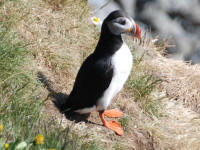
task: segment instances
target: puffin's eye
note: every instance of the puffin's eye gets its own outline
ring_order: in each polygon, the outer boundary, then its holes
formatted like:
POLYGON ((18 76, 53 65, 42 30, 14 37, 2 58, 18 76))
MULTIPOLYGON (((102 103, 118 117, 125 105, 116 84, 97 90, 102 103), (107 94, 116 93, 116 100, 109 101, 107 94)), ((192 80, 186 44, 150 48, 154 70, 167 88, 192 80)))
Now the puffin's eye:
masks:
POLYGON ((126 23, 126 20, 120 20, 120 22, 119 23, 123 25, 127 24, 126 23))

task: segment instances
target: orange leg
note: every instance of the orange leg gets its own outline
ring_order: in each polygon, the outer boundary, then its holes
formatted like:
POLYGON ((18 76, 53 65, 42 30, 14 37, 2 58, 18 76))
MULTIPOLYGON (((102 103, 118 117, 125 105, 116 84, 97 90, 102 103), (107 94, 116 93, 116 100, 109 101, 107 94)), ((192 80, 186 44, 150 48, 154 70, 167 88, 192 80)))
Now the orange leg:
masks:
POLYGON ((114 131, 116 134, 121 136, 121 134, 122 136, 124 132, 123 129, 120 124, 112 120, 108 122, 105 120, 104 115, 105 115, 104 112, 103 113, 99 113, 102 123, 103 121, 104 126, 114 131))

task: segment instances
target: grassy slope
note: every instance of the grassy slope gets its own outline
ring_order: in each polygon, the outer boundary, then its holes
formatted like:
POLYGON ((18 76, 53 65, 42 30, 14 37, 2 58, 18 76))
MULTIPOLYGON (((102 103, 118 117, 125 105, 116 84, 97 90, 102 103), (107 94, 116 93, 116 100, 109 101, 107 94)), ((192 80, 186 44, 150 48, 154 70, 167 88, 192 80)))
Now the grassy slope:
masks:
MULTIPOLYGON (((44 107, 47 99, 48 99, 47 93, 38 80, 36 74, 41 66, 38 64, 43 64, 43 61, 51 63, 49 68, 56 69, 61 69, 55 65, 55 61, 59 61, 68 57, 66 56, 47 55, 52 53, 47 51, 41 52, 35 40, 36 39, 29 39, 24 36, 27 32, 23 32, 27 24, 30 25, 34 18, 29 18, 32 14, 32 9, 38 1, 31 3, 20 1, 3 1, 6 3, 2 3, 0 17, 1 21, 0 36, 0 82, 1 86, 0 91, 0 125, 4 127, 0 132, 0 149, 3 149, 5 142, 10 145, 8 149, 14 150, 18 144, 24 141, 27 143, 26 149, 46 149, 50 148, 61 149, 99 149, 94 140, 87 140, 88 138, 87 134, 82 135, 78 134, 76 130, 73 130, 73 124, 69 124, 63 128, 58 120, 45 113, 44 107), (44 138, 44 144, 39 145, 35 144, 35 136, 38 134, 42 134, 44 138), (43 57, 43 60, 39 59, 43 57)), ((30 33, 37 37, 36 33, 33 29, 30 33)), ((41 2, 45 7, 46 3, 41 2)), ((27 37, 31 38, 33 37, 29 36, 27 37)), ((61 65, 65 67, 65 64, 61 65)), ((39 8, 42 8, 38 5, 39 8)))
MULTIPOLYGON (((25 86, 20 94, 13 92, 13 86, 8 88, 10 90, 6 96, 9 101, 5 104, 1 103, 0 123, 3 123, 6 129, 3 132, 2 138, 3 142, 12 142, 19 138, 19 141, 24 141, 31 143, 37 133, 41 133, 45 136, 46 142, 40 147, 61 149, 67 140, 68 149, 99 149, 103 147, 107 149, 197 149, 200 145, 199 139, 200 123, 199 115, 189 109, 184 107, 182 103, 169 100, 174 98, 184 100, 195 109, 198 102, 199 90, 197 85, 199 73, 187 74, 181 73, 182 68, 187 69, 191 71, 189 66, 181 62, 166 59, 161 56, 159 51, 163 51, 166 45, 155 46, 153 42, 145 39, 139 46, 137 41, 127 40, 134 54, 137 49, 135 63, 131 76, 124 89, 115 99, 110 107, 121 109, 126 115, 119 120, 125 129, 125 135, 121 137, 116 136, 113 132, 101 126, 82 122, 74 123, 61 115, 51 102, 52 98, 48 98, 49 91, 36 80, 36 72, 42 72, 51 82, 54 93, 61 92, 65 94, 70 92, 72 87, 77 70, 84 59, 94 48, 98 39, 98 33, 96 29, 90 21, 90 16, 89 9, 84 2, 77 0, 60 1, 56 0, 50 1, 35 0, 31 1, 15 1, 7 2, 1 7, 2 19, 11 32, 16 31, 19 39, 30 44, 22 50, 27 55, 15 53, 17 59, 28 58, 28 63, 20 63, 20 67, 16 68, 24 72, 17 79, 12 76, 13 72, 19 72, 13 68, 10 76, 1 77, 1 82, 10 79, 16 85, 23 87, 25 86), (11 106, 10 101, 14 101, 16 107, 21 108, 20 104, 24 104, 18 113, 18 119, 13 120, 15 112, 10 111, 11 106), (17 126, 24 130, 24 135, 20 138, 22 131, 14 130, 17 126), (193 96, 187 93, 193 88, 196 89, 193 96), (68 126, 72 124, 72 131, 67 135, 68 126), (36 122, 33 117, 30 123, 26 121, 30 116, 36 117, 36 122), (8 18, 12 18, 13 26, 9 26, 8 18), (186 88, 182 89, 182 85, 187 85, 190 83, 186 88), (26 49, 28 49, 32 52, 27 54, 26 49), (9 93, 15 94, 13 99, 9 93), (183 83, 180 77, 186 79, 183 83), (169 95, 167 99, 165 92, 169 95), (29 92, 35 91, 31 95, 29 92), (40 103, 46 99, 45 103, 40 103), (21 118, 25 120, 20 122, 21 118), (30 128, 29 124, 33 124, 30 128), (6 115, 7 117, 1 117, 6 115)), ((97 113, 93 112, 88 120, 96 123, 101 124, 97 113)), ((199 66, 195 66, 192 70, 199 70, 199 66)), ((5 96, 1 94, 1 101, 5 100, 5 96)), ((4 43, 7 49, 9 44, 4 43)), ((10 51, 14 50, 12 45, 10 51)), ((39 148, 32 145, 32 148, 39 148)), ((4 92, 6 90, 0 89, 4 92)), ((12 40, 14 39, 6 38, 12 40)), ((8 82, 6 83, 12 85, 8 82)))

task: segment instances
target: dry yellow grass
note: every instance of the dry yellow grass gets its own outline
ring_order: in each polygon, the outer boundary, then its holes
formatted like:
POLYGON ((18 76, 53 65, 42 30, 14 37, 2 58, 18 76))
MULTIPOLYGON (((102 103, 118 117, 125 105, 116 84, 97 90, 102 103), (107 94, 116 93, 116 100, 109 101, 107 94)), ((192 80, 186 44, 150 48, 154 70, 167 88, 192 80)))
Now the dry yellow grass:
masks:
POLYGON ((170 98, 183 102, 192 108, 195 112, 200 112, 200 65, 190 65, 189 63, 185 63, 181 61, 179 61, 168 59, 163 57, 159 57, 148 63, 148 65, 149 69, 153 70, 156 74, 158 74, 163 81, 161 88, 164 90, 169 97, 170 98))
POLYGON ((68 5, 64 8, 56 9, 47 3, 41 0, 36 0, 23 4, 26 10, 21 10, 21 13, 28 12, 26 17, 23 18, 14 28, 20 35, 22 39, 30 43, 29 48, 34 54, 37 62, 37 69, 40 71, 46 72, 45 76, 46 75, 51 78, 51 77, 55 77, 51 80, 56 84, 63 89, 69 89, 68 86, 72 84, 80 64, 88 54, 93 49, 95 44, 93 39, 96 39, 97 33, 93 25, 90 20, 89 8, 86 6, 86 2, 74 1, 68 1, 68 5))
POLYGON ((183 102, 192 108, 192 110, 197 111, 195 112, 200 112, 200 64, 192 65, 188 62, 184 62, 179 60, 175 60, 166 58, 161 54, 165 52, 165 47, 167 47, 167 43, 163 42, 159 45, 155 45, 154 42, 157 39, 149 41, 145 39, 144 39, 142 43, 143 44, 137 45, 136 43, 137 54, 140 58, 141 56, 144 58, 144 62, 145 70, 154 74, 160 79, 163 81, 160 87, 158 88, 162 88, 162 91, 165 91, 167 96, 171 99, 177 100, 183 102))
MULTIPOLYGON (((141 74, 153 74, 164 80, 155 92, 151 94, 152 101, 164 96, 169 97, 162 100, 158 109, 160 116, 156 118, 154 115, 146 114, 135 99, 134 94, 130 89, 126 88, 114 99, 110 107, 121 109, 124 113, 129 122, 123 137, 118 137, 111 131, 102 126, 83 122, 75 123, 74 127, 80 135, 88 136, 87 141, 96 140, 106 149, 133 149, 137 150, 170 149, 179 150, 188 149, 197 150, 200 146, 200 126, 200 119, 199 114, 183 106, 182 102, 184 102, 194 110, 200 112, 200 81, 200 69, 199 65, 192 66, 183 62, 165 58, 160 54, 165 50, 166 42, 156 46, 153 40, 144 38, 141 43, 128 39, 128 42, 133 52, 138 59, 142 56, 141 66, 134 68, 131 78, 141 74), (180 102, 173 101, 174 98, 180 102)), ((0 10, 6 15, 17 15, 17 23, 12 30, 18 32, 22 40, 29 42, 29 49, 33 52, 35 59, 35 70, 42 72, 51 82, 52 87, 56 92, 60 92, 67 94, 71 91, 76 74, 82 62, 94 49, 98 39, 99 34, 90 20, 91 14, 85 2, 78 0, 62 1, 67 3, 60 6, 59 3, 63 0, 51 1, 45 1, 39 0, 25 1, 11 2, 4 6, 4 10, 0 10)), ((65 126, 71 122, 64 117, 55 107, 49 98, 43 111, 59 121, 62 120, 62 125, 65 126)), ((94 112, 90 116, 89 120, 96 123, 101 124, 98 114, 94 112)), ((44 88, 44 95, 48 95, 48 90, 44 88)))
POLYGON ((165 43, 163 43, 161 47, 157 47, 156 45, 142 46, 144 49, 144 54, 146 58, 143 63, 146 71, 152 73, 162 80, 162 81, 158 88, 160 92, 154 96, 159 96, 159 93, 167 97, 161 101, 163 106, 160 112, 163 115, 157 119, 154 118, 151 122, 146 122, 145 127, 150 133, 153 138, 158 145, 159 149, 188 150, 186 149, 194 150, 198 150, 200 146, 200 126, 199 128, 200 122, 199 108, 200 104, 200 65, 191 65, 185 62, 166 58, 161 55, 157 53, 160 49, 164 50, 165 43), (151 46, 154 49, 151 52, 151 46))

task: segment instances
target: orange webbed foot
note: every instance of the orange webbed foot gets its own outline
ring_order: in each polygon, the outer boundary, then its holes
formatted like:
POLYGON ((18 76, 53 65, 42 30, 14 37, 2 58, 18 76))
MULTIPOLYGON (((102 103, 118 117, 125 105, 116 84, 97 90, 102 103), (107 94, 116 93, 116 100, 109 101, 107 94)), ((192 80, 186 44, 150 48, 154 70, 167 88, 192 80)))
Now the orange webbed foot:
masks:
POLYGON ((112 109, 110 110, 106 110, 104 111, 104 115, 110 118, 116 118, 124 116, 122 115, 124 114, 120 111, 116 109, 112 109))
MULTIPOLYGON (((118 135, 120 135, 120 136, 124 134, 124 133, 123 129, 121 125, 115 121, 111 120, 112 121, 107 122, 104 117, 105 113, 104 115, 105 111, 104 110, 104 112, 99 114, 102 121, 105 127, 106 127, 112 130, 118 135)), ((110 116, 113 117, 113 115, 110 116)), ((119 110, 118 112, 120 112, 119 110)), ((117 116, 119 116, 118 114, 117 116)), ((120 115, 121 117, 121 114, 120 115)))
POLYGON ((124 132, 122 126, 117 122, 113 120, 111 120, 105 124, 105 128, 106 127, 112 130, 118 135, 120 135, 120 136, 124 134, 124 132))

